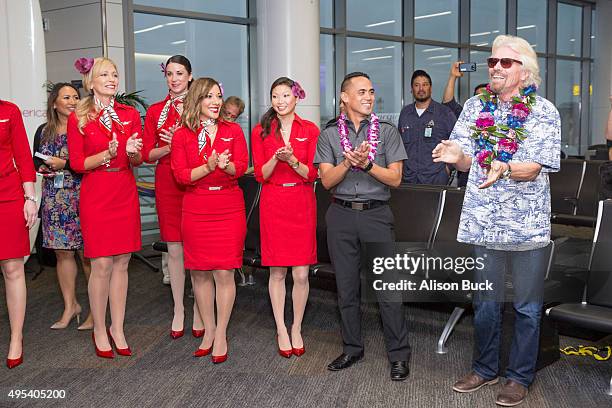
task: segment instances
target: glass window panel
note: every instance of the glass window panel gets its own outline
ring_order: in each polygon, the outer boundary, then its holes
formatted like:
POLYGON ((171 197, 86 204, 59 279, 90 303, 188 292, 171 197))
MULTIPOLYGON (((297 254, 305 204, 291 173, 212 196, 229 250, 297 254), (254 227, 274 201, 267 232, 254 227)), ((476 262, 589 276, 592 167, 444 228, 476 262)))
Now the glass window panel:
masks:
POLYGON ((547 38, 547 0, 518 0, 517 35, 528 41, 537 52, 546 52, 547 38))
POLYGON ((133 0, 134 5, 142 5, 188 11, 243 17, 247 17, 247 0, 218 1, 214 0, 173 0, 171 3, 166 0, 133 0))
POLYGON ((469 81, 470 96, 472 96, 474 88, 478 85, 484 83, 488 83, 489 81, 488 69, 486 61, 491 55, 491 53, 487 52, 471 50, 470 53, 470 59, 468 62, 477 64, 477 68, 476 72, 468 73, 469 81))
POLYGON ((214 78, 223 83, 225 96, 236 95, 243 99, 246 105, 245 111, 238 120, 247 136, 250 132, 249 115, 249 103, 247 27, 240 25, 134 13, 134 30, 136 89, 141 90, 148 103, 153 103, 164 98, 168 92, 163 75, 160 71, 160 63, 165 62, 171 56, 177 54, 185 55, 191 61, 194 78, 206 76, 214 78), (205 41, 211 32, 225 41, 205 41))
POLYGON ((401 110, 402 90, 402 43, 394 42, 356 38, 349 38, 347 40, 347 73, 358 71, 367 73, 370 77, 376 91, 376 101, 375 112, 382 118, 396 124, 401 110))
POLYGON ((321 126, 326 123, 336 115, 335 104, 335 88, 334 73, 335 69, 334 60, 334 54, 333 35, 320 35, 320 108, 321 126))
POLYGON ((555 90, 556 97, 555 104, 561 116, 562 132, 562 150, 569 155, 575 155, 579 154, 580 139, 580 104, 581 98, 580 94, 581 76, 581 69, 580 62, 576 61, 572 61, 558 60, 556 66, 556 86, 555 90))
POLYGON ((470 30, 470 43, 474 45, 491 47, 494 39, 499 35, 506 33, 506 0, 471 0, 470 21, 471 21, 470 30))
POLYGON ((581 56, 582 19, 582 7, 561 3, 558 4, 557 19, 557 53, 562 55, 581 56))
POLYGON ((402 35, 402 4, 401 0, 388 0, 376 2, 368 0, 349 0, 347 3, 347 25, 349 30, 356 31, 392 35, 402 35))
MULTIPOLYGON (((415 45, 414 54, 415 54, 414 63, 415 70, 421 69, 427 72, 432 79, 432 98, 438 102, 441 102, 442 97, 449 75, 451 64, 458 60, 458 50, 455 48, 448 48, 425 45, 415 45)), ((456 93, 458 90, 458 82, 455 88, 456 93)))
POLYGON ((414 19, 415 29, 415 37, 418 38, 454 42, 458 42, 458 1, 432 0, 416 0, 415 5, 415 15, 414 19))
POLYGON ((538 57, 538 63, 540 71, 541 83, 539 86, 538 90, 538 94, 542 96, 542 97, 546 97, 546 83, 547 71, 546 58, 542 57, 538 57))
POLYGON ((320 27, 333 28, 334 24, 333 23, 333 0, 320 0, 320 27))

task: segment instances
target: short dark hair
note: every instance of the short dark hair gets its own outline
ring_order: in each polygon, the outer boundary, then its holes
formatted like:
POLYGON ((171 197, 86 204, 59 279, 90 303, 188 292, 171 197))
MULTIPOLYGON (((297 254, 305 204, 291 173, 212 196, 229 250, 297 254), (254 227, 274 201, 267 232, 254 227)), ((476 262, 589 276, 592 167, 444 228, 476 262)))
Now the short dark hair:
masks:
POLYGON ((370 79, 369 75, 363 72, 351 72, 345 76, 341 84, 341 89, 339 91, 344 92, 348 84, 353 78, 360 77, 364 77, 368 79, 369 80, 370 79))
POLYGON ((485 87, 485 89, 488 84, 486 83, 480 83, 482 84, 478 84, 474 89, 473 95, 477 95, 478 88, 479 89, 485 87))
POLYGON ((431 85, 433 85, 432 82, 432 80, 430 76, 426 71, 422 70, 415 70, 412 75, 411 80, 411 87, 412 87, 414 82, 417 77, 426 77, 431 85))

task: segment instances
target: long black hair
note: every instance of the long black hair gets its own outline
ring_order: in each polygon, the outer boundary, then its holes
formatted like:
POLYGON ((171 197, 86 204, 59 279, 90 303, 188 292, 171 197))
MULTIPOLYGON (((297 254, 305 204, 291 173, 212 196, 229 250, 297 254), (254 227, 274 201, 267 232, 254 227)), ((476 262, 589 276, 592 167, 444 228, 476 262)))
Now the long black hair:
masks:
MULTIPOLYGON (((182 55, 172 55, 166 62, 165 67, 166 67, 171 63, 176 63, 181 65, 185 68, 188 73, 188 74, 192 74, 192 67, 190 62, 189 59, 182 55)), ((193 77, 192 80, 189 81, 188 86, 189 87, 193 81, 193 77)))
MULTIPOLYGON (((272 106, 262 115, 260 122, 263 131, 262 132, 261 137, 264 138, 270 134, 271 130, 271 125, 273 121, 279 122, 277 117, 276 112, 272 106)), ((295 81, 287 77, 280 77, 273 82, 270 89, 270 98, 272 98, 272 93, 275 88, 280 85, 285 85, 290 88, 294 85, 295 81)), ((279 127, 281 126, 277 126, 277 135, 279 127)))

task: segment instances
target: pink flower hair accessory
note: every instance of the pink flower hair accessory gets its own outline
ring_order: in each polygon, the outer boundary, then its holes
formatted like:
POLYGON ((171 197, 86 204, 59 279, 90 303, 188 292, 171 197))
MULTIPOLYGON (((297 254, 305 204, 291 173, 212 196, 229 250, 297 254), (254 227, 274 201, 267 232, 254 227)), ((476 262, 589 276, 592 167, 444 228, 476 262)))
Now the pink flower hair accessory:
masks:
POLYGON ((78 58, 74 63, 75 68, 80 74, 85 75, 89 73, 92 68, 94 64, 94 60, 93 58, 89 58, 81 57, 83 58, 78 58))
POLYGON ((224 93, 223 85, 220 81, 218 84, 218 85, 220 89, 220 91, 223 97, 224 93))
POLYGON ((306 93, 305 92, 299 83, 300 82, 294 81, 293 85, 291 87, 292 94, 298 98, 299 99, 303 99, 306 97, 306 93))

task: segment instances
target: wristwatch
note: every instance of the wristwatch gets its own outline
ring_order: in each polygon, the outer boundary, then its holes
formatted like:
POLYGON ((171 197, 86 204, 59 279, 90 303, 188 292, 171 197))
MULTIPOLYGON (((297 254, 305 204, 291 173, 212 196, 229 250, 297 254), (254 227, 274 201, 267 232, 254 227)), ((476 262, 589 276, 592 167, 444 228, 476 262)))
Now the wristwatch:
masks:
POLYGON ((370 160, 367 166, 363 168, 363 171, 367 173, 368 172, 373 168, 374 163, 371 161, 370 160))
POLYGON ((295 170, 295 169, 299 168, 300 163, 299 160, 296 160, 296 162, 292 164, 290 164, 290 167, 295 170))
POLYGON ((508 165, 508 169, 502 173, 502 178, 505 180, 509 180, 511 175, 512 171, 510 164, 511 163, 507 163, 508 165))
POLYGON ((37 201, 36 197, 32 196, 24 195, 25 200, 28 200, 34 202, 36 204, 38 200, 37 201))

